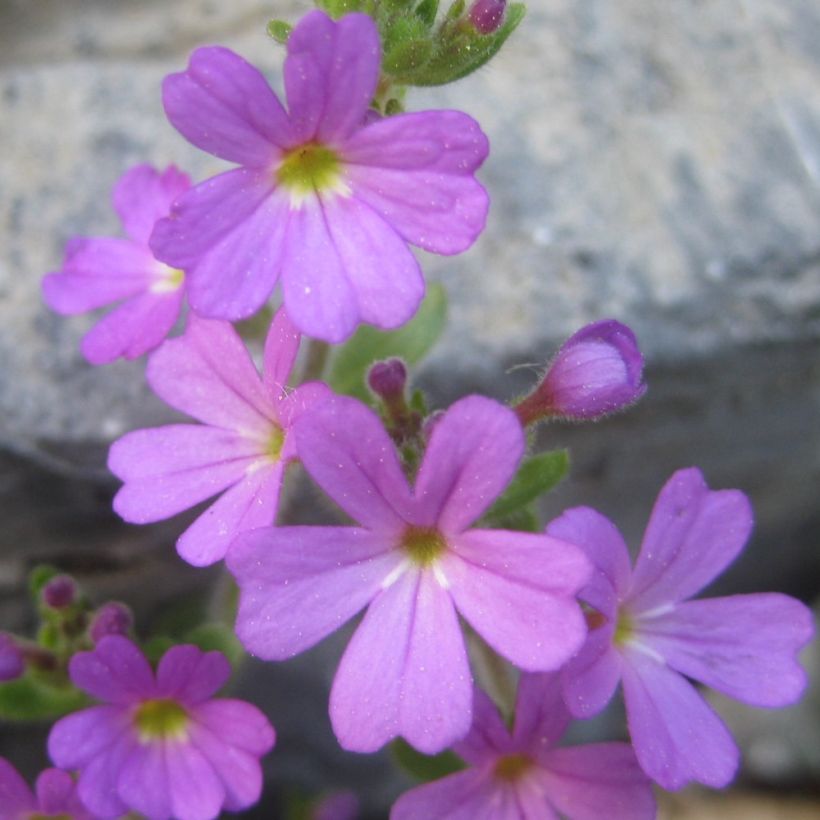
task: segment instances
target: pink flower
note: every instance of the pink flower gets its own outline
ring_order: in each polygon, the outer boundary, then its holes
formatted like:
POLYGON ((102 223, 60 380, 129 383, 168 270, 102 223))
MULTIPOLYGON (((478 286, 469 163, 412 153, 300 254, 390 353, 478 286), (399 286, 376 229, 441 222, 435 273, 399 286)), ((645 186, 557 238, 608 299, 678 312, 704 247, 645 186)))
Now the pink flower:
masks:
POLYGON ((411 492, 391 441, 375 414, 354 399, 336 397, 302 416, 293 427, 301 460, 313 479, 360 527, 280 527, 241 534, 232 545, 226 560, 241 589, 236 632, 249 651, 268 660, 288 658, 312 646, 363 609, 368 608, 341 661, 331 692, 330 715, 339 742, 347 749, 370 753, 400 734, 421 751, 435 753, 466 734, 470 726, 472 695, 471 677, 457 612, 497 651, 524 670, 555 670, 580 648, 585 636, 584 618, 573 596, 588 580, 590 567, 579 548, 541 534, 469 528, 498 496, 515 473, 525 447, 524 434, 512 410, 486 398, 473 396, 458 401, 437 421, 411 492))
POLYGON ((629 327, 613 320, 603 320, 584 327, 571 336, 561 347, 551 363, 546 375, 534 392, 514 408, 525 425, 543 418, 561 417, 573 420, 594 420, 623 409, 638 400, 647 390, 642 381, 643 358, 633 332, 629 327))
POLYGON ((572 820, 653 820, 656 810, 651 784, 639 767, 630 746, 621 742, 556 748, 571 719, 562 702, 558 677, 553 674, 525 674, 520 678, 513 731, 509 731, 491 700, 480 690, 475 691, 475 715, 469 735, 452 749, 471 766, 466 770, 413 789, 402 796, 392 808, 391 820, 476 820, 556 820, 560 816, 572 820))
POLYGON ((132 809, 152 820, 209 820, 218 816, 222 807, 230 812, 249 807, 259 799, 263 780, 259 759, 273 747, 275 737, 273 727, 258 709, 245 701, 211 698, 227 681, 231 667, 221 652, 202 652, 192 645, 176 646, 165 652, 155 674, 138 648, 123 636, 104 637, 94 651, 77 653, 69 664, 71 680, 79 688, 104 703, 61 718, 52 728, 48 742, 50 758, 62 767, 79 770, 78 794, 88 809, 100 818, 116 818, 132 809))
POLYGON ((75 783, 70 774, 58 769, 47 769, 38 776, 34 794, 15 769, 4 759, 0 757, 0 820, 33 820, 33 818, 60 817, 69 820, 94 820, 94 816, 82 805, 76 793, 75 783))
POLYGON ((302 18, 289 37, 284 73, 289 112, 285 110, 261 74, 236 54, 220 46, 195 50, 187 71, 167 77, 162 96, 169 120, 193 145, 241 166, 198 185, 178 202, 169 218, 159 223, 150 242, 159 258, 188 272, 190 305, 202 316, 232 320, 250 316, 267 300, 281 274, 286 310, 302 333, 336 343, 348 337, 361 320, 387 329, 403 324, 414 313, 424 294, 422 274, 407 243, 441 254, 455 254, 471 246, 485 225, 488 196, 473 175, 488 153, 487 140, 473 119, 454 110, 411 113, 373 121, 367 115, 379 81, 381 48, 375 22, 365 14, 348 14, 336 23, 319 10, 302 18))
POLYGON ((154 391, 171 406, 201 421, 203 425, 181 424, 130 432, 112 445, 107 466, 125 483, 114 499, 114 509, 128 522, 142 524, 168 518, 217 494, 223 493, 182 535, 176 544, 181 557, 199 567, 220 560, 234 536, 241 531, 274 523, 285 466, 297 457, 290 429, 297 416, 328 393, 326 386, 312 382, 290 392, 286 386, 301 339, 283 311, 278 311, 265 342, 264 375, 261 379, 242 341, 228 323, 199 319, 191 314, 184 336, 167 342, 148 361, 147 378, 154 391))
POLYGON ((622 681, 631 738, 643 771, 666 789, 676 789, 693 780, 718 788, 729 784, 738 766, 738 751, 726 726, 686 679, 692 678, 750 705, 777 708, 797 701, 807 680, 795 656, 814 634, 811 613, 800 602, 781 594, 750 594, 703 600, 687 600, 717 577, 740 553, 752 528, 752 512, 747 498, 737 490, 710 491, 697 468, 675 472, 662 490, 656 503, 633 571, 625 543, 614 525, 592 509, 580 507, 567 511, 547 527, 548 534, 582 545, 598 570, 580 597, 594 609, 588 641, 563 672, 567 705, 576 716, 585 717, 602 710, 622 681))
POLYGON ((117 302, 123 303, 99 322, 87 333, 82 342, 82 352, 91 364, 106 364, 120 357, 134 359, 153 349, 166 337, 178 318, 183 298, 184 273, 159 262, 148 247, 149 237, 157 220, 168 215, 172 202, 190 188, 189 177, 171 165, 162 174, 146 164, 130 169, 118 182, 113 194, 113 203, 129 238, 76 238, 68 244, 63 269, 44 278, 42 287, 44 299, 50 308, 61 314, 78 314, 117 302))

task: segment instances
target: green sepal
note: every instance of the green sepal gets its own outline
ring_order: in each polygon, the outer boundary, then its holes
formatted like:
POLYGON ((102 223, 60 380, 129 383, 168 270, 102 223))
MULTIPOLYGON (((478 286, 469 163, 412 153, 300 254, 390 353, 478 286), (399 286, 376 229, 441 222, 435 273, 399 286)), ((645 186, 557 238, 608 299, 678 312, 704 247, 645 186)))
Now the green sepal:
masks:
POLYGON ((42 591, 46 584, 53 578, 60 574, 60 570, 51 565, 41 564, 34 567, 30 572, 28 576, 28 589, 34 601, 35 605, 39 605, 42 591))
POLYGON ((404 107, 401 101, 395 98, 390 98, 385 105, 384 114, 387 117, 393 116, 399 114, 404 113, 404 107))
POLYGON ((466 0, 455 0, 448 9, 445 15, 445 21, 457 20, 459 18, 463 15, 466 8, 466 0))
POLYGON ((527 9, 523 3, 514 3, 508 7, 504 23, 496 32, 488 35, 479 34, 472 26, 451 22, 441 28, 436 51, 426 64, 418 70, 399 73, 392 76, 392 80, 398 84, 418 86, 435 86, 454 82, 467 76, 483 66, 493 57, 524 18, 527 9))
POLYGON ((293 26, 285 21, 279 20, 270 20, 267 26, 267 32, 270 37, 280 44, 286 45, 293 30, 293 26))
POLYGON ((41 624, 36 635, 36 643, 41 647, 50 651, 58 651, 62 649, 63 640, 58 622, 51 620, 41 624))
POLYGON ((506 490, 485 515, 487 521, 493 523, 505 518, 525 507, 542 495, 555 487, 567 474, 569 467, 569 455, 567 450, 561 449, 538 454, 525 460, 506 490))
POLYGON ((326 11, 332 17, 337 19, 350 12, 358 11, 362 5, 362 0, 316 0, 318 7, 326 11))
POLYGON ((439 6, 439 0, 424 0, 415 8, 415 13, 428 27, 432 27, 435 21, 439 6))
POLYGON ((16 680, 0 684, 0 720, 19 721, 41 721, 52 720, 87 706, 89 701, 86 695, 72 686, 54 686, 44 681, 32 671, 16 680))
POLYGON ((387 51, 382 65, 384 71, 390 74, 402 74, 421 70, 429 60, 433 53, 433 44, 427 39, 412 39, 398 43, 387 51))
POLYGON ((225 655, 233 667, 239 665, 244 657, 244 651, 233 630, 226 625, 216 622, 211 622, 200 625, 185 636, 185 642, 194 644, 204 652, 216 650, 225 655))
POLYGON ((429 285, 427 295, 415 316, 406 324, 397 330, 385 332, 369 326, 362 326, 349 341, 337 349, 331 362, 328 383, 335 392, 352 396, 366 402, 370 399, 365 380, 367 370, 373 362, 393 357, 401 357, 409 365, 415 364, 425 356, 439 338, 445 326, 447 309, 446 291, 439 283, 429 285))
POLYGON ((416 750, 400 737, 390 745, 391 754, 398 765, 407 773, 416 779, 425 782, 438 779, 462 770, 466 767, 464 762, 453 752, 448 750, 433 756, 424 755, 416 750))

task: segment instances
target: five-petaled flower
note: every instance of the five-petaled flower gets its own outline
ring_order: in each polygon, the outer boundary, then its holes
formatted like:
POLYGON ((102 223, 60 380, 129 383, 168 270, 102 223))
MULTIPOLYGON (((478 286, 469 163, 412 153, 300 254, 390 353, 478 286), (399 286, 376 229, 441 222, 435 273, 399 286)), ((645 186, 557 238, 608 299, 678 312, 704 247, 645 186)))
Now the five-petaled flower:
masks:
POLYGON ((68 668, 73 684, 104 703, 61 718, 52 729, 47 744, 52 761, 64 768, 79 770, 78 794, 86 807, 99 818, 116 818, 133 809, 151 820, 212 820, 224 809, 235 812, 258 801, 263 781, 259 759, 274 746, 274 729, 258 708, 241 700, 212 698, 230 677, 230 664, 220 652, 203 652, 193 645, 174 646, 161 658, 155 674, 138 648, 122 635, 102 638, 94 651, 75 654, 68 668))
POLYGON ((752 512, 747 498, 737 490, 710 491, 698 469, 677 471, 664 486, 657 500, 633 571, 625 543, 614 525, 593 509, 581 507, 568 510, 546 528, 549 534, 583 546, 596 567, 596 574, 579 596, 592 608, 588 641, 563 672, 567 705, 575 716, 588 717, 604 707, 622 681, 631 738, 640 764, 650 777, 667 789, 677 789, 692 780, 721 788, 731 781, 738 764, 738 750, 725 725, 685 678, 694 679, 750 705, 777 708, 797 701, 807 681, 796 655, 814 634, 811 613, 801 602, 779 593, 738 595, 704 600, 687 600, 720 574, 740 553, 752 528, 752 512))
POLYGON ((336 343, 348 337, 361 320, 388 329, 407 322, 423 298, 424 284, 420 269, 407 243, 441 254, 455 254, 469 247, 483 229, 488 207, 487 193, 473 176, 489 152, 486 138, 472 118, 455 110, 409 113, 382 119, 367 116, 379 79, 381 48, 375 22, 365 14, 348 14, 336 23, 319 10, 305 15, 290 35, 283 73, 289 108, 287 113, 261 74, 232 51, 219 47, 200 48, 192 54, 187 71, 166 77, 162 97, 170 121, 193 145, 242 166, 203 182, 179 200, 169 218, 158 223, 150 244, 159 258, 187 272, 189 305, 202 316, 231 320, 247 317, 265 303, 281 274, 285 307, 297 327, 308 335, 336 343))
POLYGON ((74 238, 67 247, 62 271, 50 274, 43 280, 43 296, 49 307, 61 314, 78 314, 116 302, 123 303, 97 323, 83 338, 81 349, 86 358, 94 365, 109 363, 120 357, 133 359, 157 347, 171 330, 179 315, 185 290, 183 270, 170 267, 155 258, 148 246, 149 237, 157 221, 168 215, 172 202, 190 188, 189 177, 172 166, 161 173, 147 165, 139 165, 125 173, 114 188, 113 203, 125 229, 128 238, 74 238))
POLYGON ((484 692, 477 689, 475 693, 475 713, 470 733, 452 749, 467 762, 470 768, 416 788, 403 795, 391 810, 391 820, 474 820, 557 820, 559 815, 570 820, 654 820, 655 803, 650 782, 641 770, 629 745, 624 743, 604 743, 555 748, 570 722, 570 716, 562 702, 559 678, 555 673, 521 675, 512 731, 508 729, 495 706, 484 692))
POLYGON ((56 820, 95 820, 94 815, 83 806, 77 794, 75 782, 69 773, 58 769, 46 769, 37 778, 34 793, 17 771, 4 759, 0 757, 0 820, 32 820, 52 818, 56 820))
POLYGON ((235 330, 227 323, 190 317, 184 336, 167 342, 148 360, 147 378, 154 391, 171 406, 200 420, 203 424, 179 424, 130 432, 112 445, 107 465, 125 483, 114 499, 114 508, 127 522, 144 524, 170 517, 226 490, 178 539, 178 553, 192 565, 207 565, 222 559, 234 535, 244 530, 274 523, 285 468, 297 455, 290 429, 298 415, 330 393, 321 383, 309 383, 288 391, 287 383, 301 339, 282 309, 274 319, 265 344, 264 375, 261 379, 249 354, 235 330))
POLYGON ((586 634, 583 616, 574 595, 588 580, 591 567, 579 547, 542 534, 471 528, 514 475, 525 448, 524 432, 512 411, 489 399, 472 395, 457 402, 436 423, 411 492, 392 443, 376 415, 355 399, 336 397, 300 417, 294 427, 300 458, 313 479, 360 527, 279 527, 244 533, 235 540, 225 560, 241 588, 236 632, 250 652, 266 659, 283 659, 309 648, 367 606, 367 612, 343 656, 332 688, 330 710, 334 730, 345 749, 372 752, 399 734, 423 752, 436 753, 467 733, 471 720, 472 682, 457 612, 499 653, 526 671, 556 670, 580 648, 586 634))

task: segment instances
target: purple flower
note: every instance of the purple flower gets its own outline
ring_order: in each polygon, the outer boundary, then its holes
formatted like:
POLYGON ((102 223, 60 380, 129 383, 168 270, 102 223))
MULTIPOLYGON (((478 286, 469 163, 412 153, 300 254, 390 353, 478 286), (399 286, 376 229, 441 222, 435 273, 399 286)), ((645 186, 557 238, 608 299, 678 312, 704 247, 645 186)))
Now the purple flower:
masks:
POLYGON ((169 213, 172 202, 190 188, 189 177, 171 165, 162 174, 147 165, 139 165, 126 172, 114 188, 113 203, 129 238, 77 238, 68 243, 63 269, 45 277, 42 284, 44 299, 49 307, 61 314, 78 314, 117 302, 123 303, 99 322, 83 338, 81 349, 88 361, 97 365, 111 362, 120 357, 136 358, 158 346, 176 322, 182 305, 184 276, 182 271, 159 262, 147 245, 155 222, 169 213))
POLYGON ((493 33, 501 27, 506 9, 507 0, 475 0, 468 13, 468 18, 478 32, 485 35, 493 33))
POLYGON ((131 432, 112 445, 107 466, 125 483, 114 499, 114 509, 128 522, 142 524, 168 518, 219 493, 223 493, 180 537, 176 546, 182 558, 196 566, 208 565, 221 559, 234 536, 243 530, 273 524, 286 465, 297 457, 290 427, 299 414, 329 393, 324 385, 312 382, 290 392, 286 387, 301 338, 281 309, 274 319, 265 344, 264 375, 261 379, 243 343, 229 323, 199 319, 192 314, 183 337, 166 342, 148 361, 147 378, 154 391, 171 406, 203 422, 199 425, 180 424, 131 432))
POLYGON ((236 633, 250 652, 269 660, 289 658, 315 644, 365 607, 369 607, 340 662, 331 693, 330 712, 335 733, 345 749, 370 753, 400 734, 423 752, 436 753, 467 733, 470 725, 472 696, 471 677, 457 612, 497 651, 524 670, 556 670, 581 646, 586 631, 575 594, 589 579, 590 567, 579 547, 541 534, 467 528, 482 515, 514 475, 525 447, 523 430, 511 410, 488 399, 472 395, 454 404, 435 426, 412 492, 403 473, 393 444, 375 414, 356 400, 338 397, 301 416, 294 428, 301 460, 314 480, 360 527, 280 527, 241 534, 232 545, 226 560, 241 589, 236 633))
POLYGON ((361 320, 387 329, 401 325, 414 313, 425 292, 420 268, 406 242, 440 254, 455 254, 470 247, 484 227, 489 197, 473 175, 488 154, 487 140, 473 119, 455 110, 412 113, 372 121, 367 115, 379 81, 381 48, 375 23, 365 14, 348 14, 336 23, 319 10, 302 18, 289 37, 284 73, 289 112, 285 110, 261 74, 232 51, 214 46, 194 51, 187 71, 166 77, 162 96, 169 120, 193 145, 241 166, 198 185, 176 204, 170 218, 159 223, 150 242, 159 258, 189 273, 188 296, 192 308, 203 316, 232 320, 249 316, 267 300, 281 273, 286 310, 302 333, 336 343, 348 337, 361 320))
POLYGON ((88 630, 88 634, 93 643, 97 644, 103 638, 110 635, 127 635, 133 627, 134 620, 132 611, 128 606, 119 602, 112 601, 103 605, 94 613, 88 630))
POLYGON ((630 328, 614 320, 604 320, 584 327, 568 339, 561 347, 552 362, 545 377, 536 390, 515 408, 524 425, 546 417, 555 416, 576 420, 596 419, 624 408, 641 397, 647 389, 642 382, 643 359, 634 334, 630 328))
POLYGON ((273 747, 275 734, 265 716, 254 705, 234 699, 212 699, 212 695, 225 684, 230 674, 230 664, 220 652, 203 652, 191 645, 176 646, 165 652, 155 674, 138 648, 123 636, 110 636, 102 639, 94 651, 77 653, 68 666, 73 684, 104 703, 75 713, 58 721, 51 730, 47 746, 52 760, 61 767, 79 770, 78 795, 90 811, 102 818, 118 817, 132 809, 152 820, 208 820, 217 816, 222 808, 234 812, 258 801, 263 781, 259 759, 273 747))
POLYGON ((469 769, 413 789, 402 796, 392 808, 391 820, 476 820, 557 820, 559 814, 569 820, 652 820, 655 816, 655 803, 650 782, 639 768, 632 749, 625 743, 607 743, 555 748, 570 722, 570 717, 562 702, 558 677, 553 674, 525 674, 520 679, 513 731, 508 730, 491 700, 480 689, 475 692, 475 715, 471 732, 452 749, 470 765, 469 769))
POLYGON ((568 708, 578 717, 590 716, 604 707, 622 681, 631 736, 639 762, 646 773, 666 789, 676 789, 693 780, 718 788, 730 783, 738 764, 738 751, 725 725, 686 679, 691 678, 748 704, 765 707, 785 706, 798 700, 807 679, 795 656, 813 635, 812 615, 800 602, 781 594, 749 594, 702 600, 687 600, 718 576, 740 553, 752 528, 752 512, 747 498, 737 490, 710 491, 697 468, 677 471, 663 488, 654 507, 634 570, 622 537, 612 523, 589 507, 569 510, 547 527, 548 534, 582 545, 598 570, 580 596, 595 610, 590 617, 591 630, 586 644, 563 672, 568 708))
POLYGON ((0 631, 0 682, 14 680, 22 676, 25 669, 25 659, 22 651, 13 637, 6 633, 0 631))
POLYGON ((47 769, 38 776, 34 794, 20 775, 8 761, 0 757, 0 820, 35 820, 35 818, 58 817, 67 820, 94 820, 94 816, 84 808, 77 795, 74 781, 68 773, 57 769, 47 769))

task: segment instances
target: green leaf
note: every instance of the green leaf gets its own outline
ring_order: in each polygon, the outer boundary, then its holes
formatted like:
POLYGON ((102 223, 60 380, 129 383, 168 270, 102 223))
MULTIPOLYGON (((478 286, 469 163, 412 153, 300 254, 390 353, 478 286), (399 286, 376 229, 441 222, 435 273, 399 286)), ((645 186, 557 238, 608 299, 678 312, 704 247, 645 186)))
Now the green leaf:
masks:
POLYGON ((365 401, 370 399, 365 382, 366 372, 373 362, 391 357, 401 357, 410 365, 421 360, 436 342, 444 328, 447 309, 445 289, 439 283, 429 286, 427 296, 413 319, 398 330, 386 332, 377 330, 370 326, 362 326, 348 342, 338 348, 332 360, 328 381, 333 391, 353 396, 365 401))
POLYGON ((362 0, 318 0, 317 4, 322 8, 332 17, 337 19, 350 12, 357 11, 362 7, 362 0))
POLYGON ((499 529, 535 533, 543 530, 539 517, 532 504, 518 509, 504 516, 492 519, 492 528, 499 529))
POLYGON ((281 44, 287 44, 288 40, 293 29, 293 26, 285 21, 279 20, 272 20, 268 22, 267 31, 268 35, 277 42, 281 44))
POLYGON ((428 27, 432 27, 435 21, 439 5, 439 0, 423 0, 415 9, 416 14, 428 27))
POLYGON ((225 624, 211 622, 199 626, 186 635, 186 642, 193 643, 203 651, 220 651, 227 657, 232 666, 237 666, 244 657, 244 651, 233 630, 225 624))
POLYGON ((425 782, 435 780, 464 769, 466 765, 455 753, 449 750, 434 756, 425 755, 417 751, 405 741, 400 738, 391 744, 391 752, 397 764, 414 778, 425 782))
POLYGON ((52 720, 82 708, 89 704, 85 694, 71 686, 56 687, 39 680, 30 673, 20 679, 0 684, 0 720, 39 721, 52 720))
POLYGON ((393 76, 393 81, 404 85, 425 86, 435 86, 454 82, 467 76, 487 63, 498 51, 524 18, 527 9, 523 3, 514 3, 508 7, 505 21, 497 31, 489 35, 484 35, 474 30, 463 27, 450 26, 442 29, 442 38, 436 54, 419 70, 401 73, 393 76))
POLYGON ((255 314, 247 319, 235 323, 234 327, 242 339, 246 341, 256 340, 264 342, 267 336, 274 317, 274 313, 273 308, 269 305, 265 305, 255 314))
POLYGON ((149 639, 142 647, 144 654, 151 664, 156 665, 164 654, 178 642, 166 635, 158 635, 149 639))
POLYGON ((31 596, 38 605, 43 587, 52 579, 61 573, 58 569, 50 565, 45 564, 41 564, 34 567, 30 572, 28 576, 28 586, 31 596))
POLYGON ((554 487, 564 478, 569 468, 569 458, 568 451, 563 449, 544 452, 526 459, 504 493, 489 510, 485 517, 492 522, 505 518, 523 508, 554 487))

